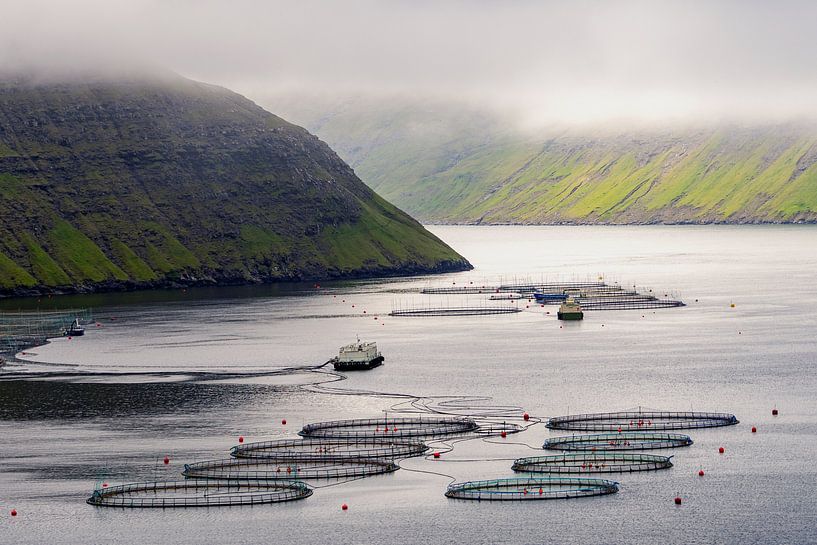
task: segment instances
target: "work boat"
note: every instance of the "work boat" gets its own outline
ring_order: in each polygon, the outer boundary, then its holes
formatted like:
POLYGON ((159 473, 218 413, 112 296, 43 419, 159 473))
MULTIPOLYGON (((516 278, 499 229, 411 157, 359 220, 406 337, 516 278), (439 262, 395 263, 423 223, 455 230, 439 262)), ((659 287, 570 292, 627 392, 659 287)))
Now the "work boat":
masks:
POLYGON ((362 343, 358 337, 358 342, 341 347, 339 351, 339 355, 332 360, 335 369, 340 371, 363 370, 371 369, 382 364, 385 358, 378 352, 376 342, 362 343))
POLYGON ((568 297, 565 302, 561 304, 557 313, 557 318, 560 320, 583 320, 583 312, 581 306, 572 297, 568 297))
POLYGON ((67 336, 81 336, 85 334, 85 329, 81 326, 78 318, 72 322, 70 326, 66 329, 64 334, 67 336))

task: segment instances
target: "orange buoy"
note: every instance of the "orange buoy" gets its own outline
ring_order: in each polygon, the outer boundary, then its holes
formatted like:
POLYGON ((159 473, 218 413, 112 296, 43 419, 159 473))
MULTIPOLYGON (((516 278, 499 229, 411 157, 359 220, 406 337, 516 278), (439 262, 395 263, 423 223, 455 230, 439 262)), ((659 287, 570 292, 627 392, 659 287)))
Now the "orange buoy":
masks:
POLYGON ((725 451, 724 447, 719 447, 718 453, 723 454, 725 451))
POLYGON ((348 505, 345 503, 343 503, 341 507, 342 510, 344 511, 348 510, 348 505))
POLYGON ((752 434, 757 432, 757 428, 753 426, 751 429, 752 434))
POLYGON ((10 514, 12 517, 16 517, 17 516, 17 512, 16 509, 12 509, 10 512, 10 514))
POLYGON ((778 414, 778 410, 777 408, 773 408, 772 410, 772 414, 773 416, 777 416, 778 414))
POLYGON ((168 465, 170 461, 170 460, 168 456, 165 456, 163 460, 163 463, 166 465, 168 465))
POLYGON ((700 469, 702 470, 699 470, 698 475, 699 477, 703 477, 705 474, 704 470, 700 469))
POLYGON ((529 421, 530 417, 530 416, 526 411, 523 415, 523 420, 525 421, 529 421))
POLYGON ((735 308, 735 304, 734 303, 730 303, 730 308, 735 308))
POLYGON ((287 420, 286 419, 282 419, 281 423, 282 425, 286 425, 287 424, 287 420))
POLYGON ((441 455, 440 452, 434 452, 433 455, 434 458, 440 458, 441 455))
POLYGON ((243 443, 244 442, 244 438, 245 437, 241 436, 240 435, 238 439, 239 443, 243 443))
POLYGON ((678 496, 674 498, 674 502, 676 505, 680 505, 682 504, 682 500, 680 496, 679 498, 678 496))

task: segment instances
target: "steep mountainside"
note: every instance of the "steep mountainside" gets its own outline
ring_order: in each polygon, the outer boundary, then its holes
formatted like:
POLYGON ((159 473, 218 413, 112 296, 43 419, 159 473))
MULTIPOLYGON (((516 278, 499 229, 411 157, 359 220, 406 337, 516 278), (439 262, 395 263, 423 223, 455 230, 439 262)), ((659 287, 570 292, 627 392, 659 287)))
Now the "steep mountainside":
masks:
POLYGON ((333 113, 314 116, 283 103, 283 108, 335 147, 370 187, 424 221, 459 223, 704 223, 817 222, 817 127, 788 125, 746 127, 728 126, 704 129, 668 128, 658 131, 599 132, 553 131, 549 134, 533 135, 510 131, 492 117, 441 105, 396 104, 390 108, 347 103, 333 113))
POLYGON ((0 81, 0 292, 7 294, 56 290, 63 291, 223 283, 239 283, 434 272, 469 268, 466 261, 410 217, 378 196, 322 141, 231 91, 169 75, 141 79, 103 79, 57 83, 7 76, 0 81))

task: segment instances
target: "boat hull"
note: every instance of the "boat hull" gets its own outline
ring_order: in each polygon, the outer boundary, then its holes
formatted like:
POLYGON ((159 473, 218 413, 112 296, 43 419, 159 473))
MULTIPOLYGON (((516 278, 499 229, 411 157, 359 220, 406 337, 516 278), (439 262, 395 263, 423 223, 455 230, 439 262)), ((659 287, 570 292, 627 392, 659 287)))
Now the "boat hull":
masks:
POLYGON ((368 370, 379 366, 384 362, 384 358, 382 355, 368 361, 352 362, 342 362, 336 359, 333 363, 334 369, 340 371, 368 370))
POLYGON ((557 318, 560 320, 570 321, 583 320, 583 312, 563 312, 559 311, 561 312, 557 312, 557 318))

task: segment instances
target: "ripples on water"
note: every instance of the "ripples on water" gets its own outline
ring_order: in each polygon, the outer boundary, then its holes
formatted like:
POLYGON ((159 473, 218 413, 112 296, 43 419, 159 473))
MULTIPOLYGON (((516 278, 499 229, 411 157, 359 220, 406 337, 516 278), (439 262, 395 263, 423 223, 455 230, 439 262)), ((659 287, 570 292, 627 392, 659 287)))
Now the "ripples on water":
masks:
MULTIPOLYGON (((817 426, 815 362, 817 358, 817 230, 813 227, 438 227, 433 230, 477 265, 475 271, 444 276, 374 282, 232 288, 56 298, 39 305, 92 306, 101 325, 83 337, 34 348, 15 372, 62 373, 61 380, 0 382, 0 505, 20 511, 16 520, 0 514, 0 542, 30 543, 119 542, 249 542, 416 543, 420 541, 474 543, 808 542, 814 538, 817 426), (240 434, 251 440, 292 436, 305 423, 328 419, 376 416, 396 400, 313 393, 298 385, 324 376, 307 373, 276 375, 278 369, 320 365, 356 335, 378 341, 387 364, 332 386, 422 395, 487 395, 497 404, 520 405, 537 416, 638 407, 729 411, 738 415, 741 426, 690 432, 696 444, 676 452, 675 467, 665 472, 617 476, 623 487, 617 495, 568 501, 491 504, 447 500, 443 495, 448 478, 405 471, 323 489, 302 502, 264 507, 144 512, 94 509, 82 501, 97 482, 176 478, 184 462, 224 457, 240 434), (589 313, 583 322, 562 324, 535 306, 519 314, 482 317, 387 318, 392 307, 404 303, 479 301, 479 297, 423 296, 413 293, 423 286, 473 282, 595 278, 601 273, 608 279, 674 291, 690 305, 682 309, 589 313), (681 509, 671 503, 675 494, 686 498, 681 509)), ((458 445, 445 460, 493 460, 452 463, 414 459, 402 463, 408 469, 437 470, 461 480, 509 476, 512 458, 531 455, 551 433, 538 425, 505 443, 474 441, 458 445)), ((4 308, 23 308, 38 302, 8 301, 4 308)))

